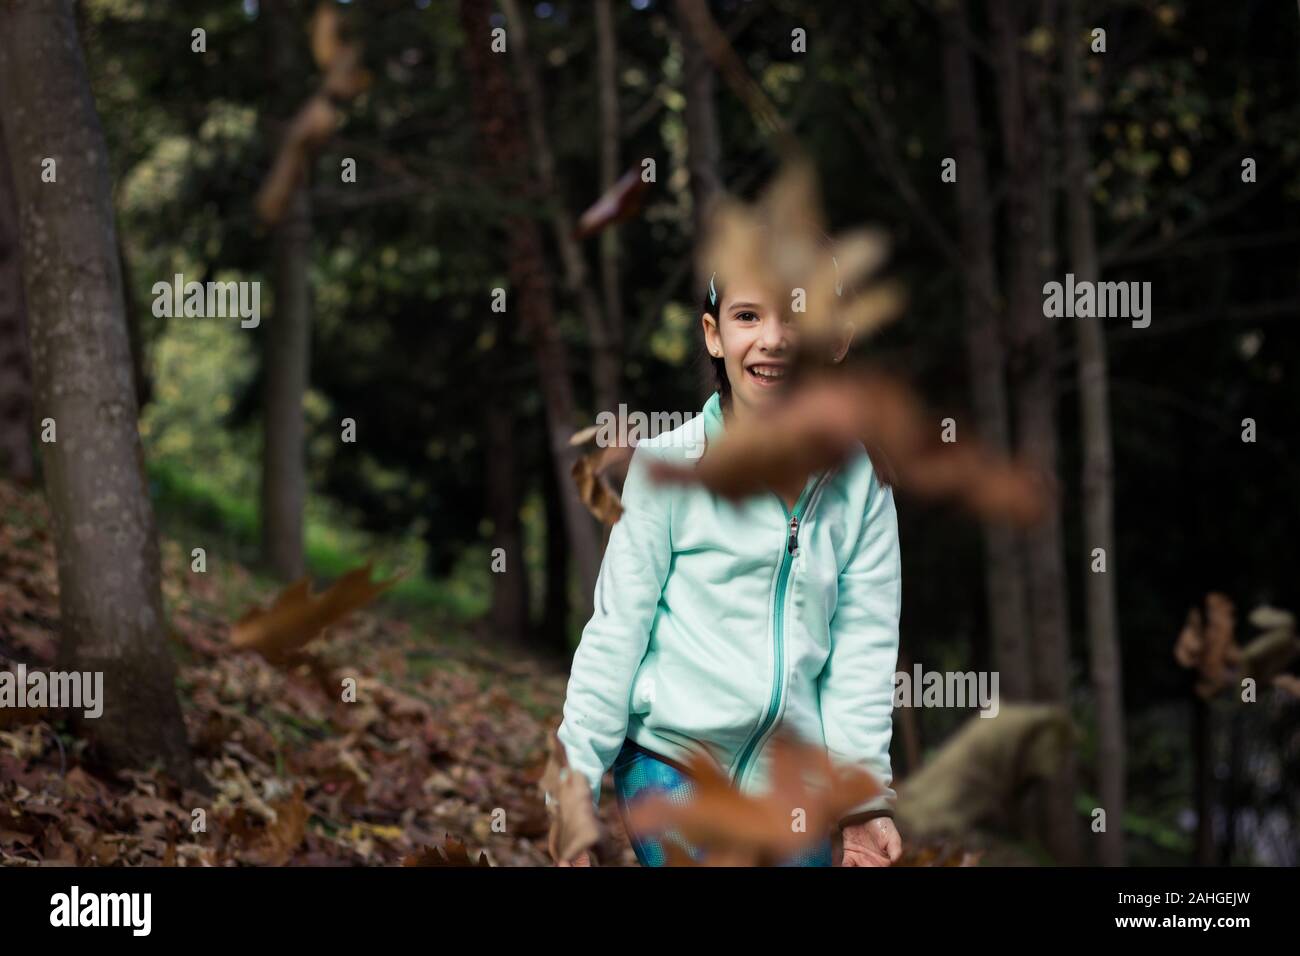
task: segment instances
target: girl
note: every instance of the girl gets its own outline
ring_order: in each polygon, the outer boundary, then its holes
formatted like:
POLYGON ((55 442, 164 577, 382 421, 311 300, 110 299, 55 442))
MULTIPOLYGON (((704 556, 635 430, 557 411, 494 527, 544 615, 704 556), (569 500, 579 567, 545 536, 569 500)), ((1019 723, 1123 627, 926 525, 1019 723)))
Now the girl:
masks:
MULTIPOLYGON (((901 855, 901 840, 894 826, 889 752, 901 595, 899 546, 893 491, 879 480, 865 451, 831 472, 813 475, 804 483, 732 504, 697 486, 655 485, 646 474, 649 460, 692 461, 733 422, 762 419, 784 392, 797 329, 782 320, 779 294, 757 276, 715 276, 701 312, 705 343, 718 386, 701 413, 680 428, 638 443, 625 481, 622 519, 613 527, 596 586, 595 610, 573 659, 559 735, 571 767, 585 775, 597 803, 604 771, 612 767, 618 804, 626 825, 629 803, 653 790, 685 803, 694 791, 683 764, 693 752, 710 755, 744 793, 762 793, 770 767, 764 748, 778 728, 825 746, 833 759, 869 770, 885 789, 837 821, 843 840, 842 866, 887 866, 901 855)), ((831 839, 829 834, 782 866, 831 866, 831 839)), ((647 867, 665 863, 664 839, 639 839, 629 833, 638 861, 647 867)), ((586 853, 559 865, 591 865, 586 853)), ((697 862, 702 851, 676 840, 697 862)), ((846 340, 833 358, 840 360, 849 346, 846 340)))

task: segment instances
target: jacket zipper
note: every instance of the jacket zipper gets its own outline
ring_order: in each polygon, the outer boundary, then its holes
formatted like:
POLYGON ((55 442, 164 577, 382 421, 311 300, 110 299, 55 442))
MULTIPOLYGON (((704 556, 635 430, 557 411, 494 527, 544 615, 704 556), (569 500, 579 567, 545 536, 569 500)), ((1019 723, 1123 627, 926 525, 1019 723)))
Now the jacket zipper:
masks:
POLYGON ((797 537, 802 513, 812 502, 826 475, 822 474, 804 500, 798 501, 787 525, 787 535, 778 573, 774 611, 774 630, 775 660, 773 685, 766 714, 757 731, 746 744, 733 779, 733 787, 739 788, 755 752, 757 745, 774 721, 778 712, 784 681, 784 615, 788 581, 792 560, 798 549, 797 537))

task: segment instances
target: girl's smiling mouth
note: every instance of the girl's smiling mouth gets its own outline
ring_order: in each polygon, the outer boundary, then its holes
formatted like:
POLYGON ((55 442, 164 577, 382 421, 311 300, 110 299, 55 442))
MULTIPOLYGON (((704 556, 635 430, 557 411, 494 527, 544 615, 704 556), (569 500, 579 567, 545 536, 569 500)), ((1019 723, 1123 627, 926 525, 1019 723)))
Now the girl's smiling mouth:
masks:
POLYGON ((783 363, 755 363, 745 367, 750 379, 762 387, 774 387, 784 383, 788 374, 788 366, 783 363))

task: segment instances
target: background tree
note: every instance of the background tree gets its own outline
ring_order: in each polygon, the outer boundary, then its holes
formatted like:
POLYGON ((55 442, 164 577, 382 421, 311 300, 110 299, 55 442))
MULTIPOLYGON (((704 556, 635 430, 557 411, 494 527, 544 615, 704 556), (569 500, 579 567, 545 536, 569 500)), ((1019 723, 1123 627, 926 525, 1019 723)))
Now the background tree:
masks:
MULTIPOLYGON (((1113 460, 1104 328, 1100 318, 1084 315, 1076 319, 1081 432, 1084 464, 1081 485, 1083 500, 1085 553, 1082 557, 1091 678, 1096 698, 1099 791, 1108 819, 1122 819, 1126 792, 1123 700, 1115 581, 1117 570, 1109 558, 1115 551, 1113 488, 1113 460), (1101 573, 1094 568, 1096 548, 1106 563, 1101 573)), ((1091 161, 1086 133, 1082 62, 1088 37, 1082 30, 1078 0, 1066 0, 1061 44, 1065 166, 1063 185, 1066 197, 1069 265, 1077 283, 1099 281, 1095 228, 1092 213, 1091 161)), ((1124 827, 1107 827, 1102 836, 1098 861, 1106 865, 1124 864, 1124 827)))
POLYGON ((27 340, 27 329, 18 233, 17 210, 3 133, 0 128, 0 473, 20 482, 31 482, 34 472, 33 441, 31 411, 31 386, 27 340))
POLYGON ((160 589, 159 553, 141 453, 106 149, 82 57, 71 0, 50 5, 10 4, 0 9, 0 108, 18 204, 26 300, 28 304, 36 417, 53 421, 55 440, 42 442, 43 469, 58 555, 61 620, 60 669, 103 673, 103 717, 87 721, 77 709, 68 714, 74 729, 90 739, 108 765, 139 768, 158 760, 174 779, 190 781, 192 769, 174 683, 175 666, 168 649, 160 589), (42 179, 48 167, 56 179, 42 179))
MULTIPOLYGON (((270 568, 282 579, 293 580, 304 572, 304 513, 306 498, 304 397, 308 380, 312 304, 309 276, 312 236, 310 181, 292 189, 285 214, 272 230, 272 283, 276 307, 265 332, 261 517, 263 555, 270 568)), ((288 119, 301 98, 307 67, 303 53, 306 20, 293 0, 265 0, 261 7, 266 19, 268 88, 275 91, 282 135, 287 136, 288 119)))

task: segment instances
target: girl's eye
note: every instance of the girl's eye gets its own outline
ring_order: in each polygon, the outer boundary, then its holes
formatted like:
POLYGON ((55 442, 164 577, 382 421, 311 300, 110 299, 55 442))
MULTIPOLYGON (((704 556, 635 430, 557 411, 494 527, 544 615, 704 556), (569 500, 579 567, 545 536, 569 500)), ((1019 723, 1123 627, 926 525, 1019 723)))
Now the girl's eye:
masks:
POLYGON ((736 314, 735 319, 742 321, 749 321, 746 319, 747 315, 751 320, 757 320, 757 314, 751 311, 743 311, 736 314))

